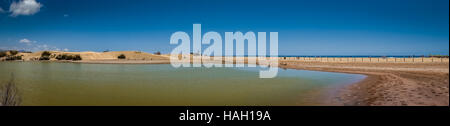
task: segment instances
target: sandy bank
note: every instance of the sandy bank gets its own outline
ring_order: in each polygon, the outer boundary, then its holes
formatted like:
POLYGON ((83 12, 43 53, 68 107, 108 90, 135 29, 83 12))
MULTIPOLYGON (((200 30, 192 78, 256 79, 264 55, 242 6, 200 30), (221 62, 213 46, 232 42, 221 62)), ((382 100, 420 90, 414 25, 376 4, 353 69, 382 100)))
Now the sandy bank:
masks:
POLYGON ((334 102, 341 105, 364 105, 387 106, 449 106, 449 63, 336 63, 283 61, 280 67, 285 68, 334 72, 336 72, 363 74, 368 76, 366 79, 356 84, 351 85, 341 90, 338 96, 334 96, 334 102))

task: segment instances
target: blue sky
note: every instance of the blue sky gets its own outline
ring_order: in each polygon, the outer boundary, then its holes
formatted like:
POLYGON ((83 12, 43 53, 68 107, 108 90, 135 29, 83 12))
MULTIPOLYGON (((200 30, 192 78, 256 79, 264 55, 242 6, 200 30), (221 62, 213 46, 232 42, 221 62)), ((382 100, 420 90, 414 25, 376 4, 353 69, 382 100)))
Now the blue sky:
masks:
POLYGON ((169 44, 170 35, 177 31, 192 32, 192 24, 197 23, 202 24, 202 32, 217 31, 224 37, 224 32, 242 31, 267 32, 279 32, 279 55, 408 55, 449 54, 449 0, 443 0, 245 0, 148 0, 9 0, 0 0, 0 49, 26 49, 31 50, 54 49, 74 51, 135 50, 150 52, 161 51, 168 54, 175 46, 169 44), (20 6, 28 1, 29 6, 20 6), (17 4, 13 9, 11 4, 17 4))

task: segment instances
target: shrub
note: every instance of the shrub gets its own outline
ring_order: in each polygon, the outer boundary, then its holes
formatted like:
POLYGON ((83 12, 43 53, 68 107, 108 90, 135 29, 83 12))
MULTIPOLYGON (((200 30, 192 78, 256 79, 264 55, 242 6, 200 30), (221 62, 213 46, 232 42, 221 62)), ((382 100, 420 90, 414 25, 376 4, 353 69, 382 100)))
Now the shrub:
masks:
POLYGON ((71 55, 67 55, 65 58, 65 60, 72 60, 73 58, 73 56, 71 55))
POLYGON ((41 57, 45 57, 46 56, 48 57, 52 54, 50 52, 46 51, 44 51, 41 55, 41 57))
POLYGON ((158 51, 153 54, 157 55, 161 55, 161 53, 162 52, 158 51))
POLYGON ((118 59, 125 59, 127 57, 123 54, 120 54, 118 57, 118 59))
POLYGON ((47 56, 43 57, 40 57, 39 60, 49 60, 51 59, 47 56))
POLYGON ((11 50, 9 51, 11 55, 15 55, 19 53, 18 52, 17 50, 11 50))
POLYGON ((1 51, 0 53, 0 57, 5 57, 6 56, 6 52, 5 51, 1 51))
POLYGON ((17 88, 15 83, 14 80, 14 75, 11 75, 11 80, 5 84, 0 85, 0 106, 16 106, 20 105, 21 101, 21 97, 20 97, 18 88, 17 88))
POLYGON ((75 55, 73 59, 73 60, 77 61, 75 60, 82 60, 81 56, 79 55, 75 55))
POLYGON ((82 60, 81 56, 79 55, 74 55, 62 54, 58 54, 60 55, 56 56, 56 59, 59 60, 74 60, 74 61, 78 60, 82 60))
POLYGON ((22 60, 22 56, 8 56, 5 60, 9 61, 16 60, 22 60))
POLYGON ((40 55, 42 56, 38 59, 41 60, 50 60, 50 57, 51 53, 47 51, 45 51, 40 55))
POLYGON ((63 55, 60 54, 56 56, 56 59, 59 60, 65 60, 66 54, 61 54, 63 55))
POLYGON ((18 54, 19 52, 15 50, 12 50, 8 51, 2 51, 0 53, 0 57, 3 57, 8 56, 8 53, 9 52, 9 56, 10 54, 12 56, 18 54))

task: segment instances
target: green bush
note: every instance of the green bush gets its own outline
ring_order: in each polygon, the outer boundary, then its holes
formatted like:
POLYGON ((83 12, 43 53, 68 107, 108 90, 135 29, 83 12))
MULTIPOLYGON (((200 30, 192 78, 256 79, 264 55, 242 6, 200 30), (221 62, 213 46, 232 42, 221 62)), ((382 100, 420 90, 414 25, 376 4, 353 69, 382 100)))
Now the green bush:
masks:
POLYGON ((12 50, 8 51, 1 51, 0 53, 0 57, 3 57, 8 56, 8 52, 9 52, 11 56, 18 54, 19 52, 15 50, 12 50))
POLYGON ((15 55, 19 53, 18 52, 17 50, 10 50, 9 53, 10 51, 11 55, 15 55))
POLYGON ((77 61, 75 60, 82 60, 81 56, 79 55, 75 55, 73 59, 73 60, 77 61))
POLYGON ((45 57, 46 56, 48 57, 52 54, 50 52, 46 51, 44 51, 41 55, 41 57, 45 57))
POLYGON ((73 56, 71 55, 67 55, 65 58, 65 60, 72 60, 73 58, 73 56))
POLYGON ((65 60, 66 54, 61 54, 63 55, 60 54, 56 56, 56 59, 59 60, 65 60))
POLYGON ((118 59, 125 59, 127 57, 123 54, 120 54, 118 57, 118 59))
POLYGON ((42 56, 38 59, 41 60, 50 60, 50 57, 51 53, 47 51, 45 51, 40 55, 42 56))
POLYGON ((82 60, 81 56, 79 55, 74 55, 62 54, 61 56, 61 54, 55 57, 57 58, 55 59, 60 60, 74 60, 74 61, 78 60, 82 60))
POLYGON ((0 57, 5 57, 6 56, 6 52, 5 51, 1 51, 0 53, 0 57))
POLYGON ((22 60, 22 56, 8 56, 5 60, 9 61, 16 60, 22 60))

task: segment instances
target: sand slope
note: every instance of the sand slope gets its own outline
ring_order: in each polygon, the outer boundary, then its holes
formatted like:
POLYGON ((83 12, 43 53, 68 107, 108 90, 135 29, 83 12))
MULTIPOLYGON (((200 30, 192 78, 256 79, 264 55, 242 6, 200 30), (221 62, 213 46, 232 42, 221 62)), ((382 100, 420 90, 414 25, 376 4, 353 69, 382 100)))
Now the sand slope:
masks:
MULTIPOLYGON (((167 56, 151 54, 150 53, 134 51, 122 51, 102 52, 69 52, 53 51, 49 51, 51 54, 50 58, 52 59, 50 60, 55 60, 56 56, 62 54, 76 55, 80 55, 83 61, 84 60, 117 60, 119 55, 123 54, 126 56, 126 60, 167 60, 168 58, 167 56)), ((17 55, 23 55, 22 59, 27 60, 25 61, 34 60, 38 60, 41 56, 43 52, 44 51, 39 51, 41 52, 29 53, 20 53, 17 55)))

